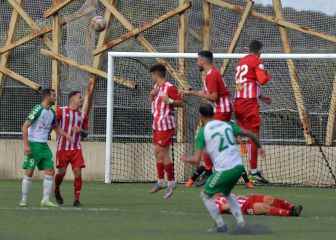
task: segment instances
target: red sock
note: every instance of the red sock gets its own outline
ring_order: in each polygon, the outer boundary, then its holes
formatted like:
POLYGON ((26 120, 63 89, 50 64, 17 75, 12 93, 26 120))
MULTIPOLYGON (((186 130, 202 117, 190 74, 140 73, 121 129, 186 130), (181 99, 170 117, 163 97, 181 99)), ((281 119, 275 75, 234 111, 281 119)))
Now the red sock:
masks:
POLYGON ((256 144, 252 142, 253 141, 249 139, 248 142, 248 153, 250 165, 250 169, 257 169, 257 165, 258 151, 256 144))
POLYGON ((274 199, 272 205, 273 207, 280 208, 288 210, 291 210, 292 209, 294 205, 289 202, 285 200, 279 199, 274 199))
POLYGON ((175 180, 174 175, 174 164, 172 163, 168 163, 168 164, 164 166, 164 168, 166 172, 168 181, 173 181, 175 180))
POLYGON ((63 181, 65 174, 66 173, 57 173, 55 177, 55 189, 58 190, 59 190, 59 188, 61 184, 63 181))
POLYGON ((208 171, 212 170, 213 165, 210 157, 207 153, 204 153, 203 156, 204 165, 206 170, 208 171))
POLYGON ((268 215, 275 216, 288 216, 290 215, 290 211, 289 210, 273 207, 269 210, 268 215))
POLYGON ((80 175, 79 177, 75 177, 74 182, 74 194, 75 200, 78 200, 79 202, 80 196, 82 185, 82 178, 80 175))
POLYGON ((164 164, 161 162, 157 162, 156 164, 157 172, 157 176, 159 180, 163 180, 164 178, 164 164))

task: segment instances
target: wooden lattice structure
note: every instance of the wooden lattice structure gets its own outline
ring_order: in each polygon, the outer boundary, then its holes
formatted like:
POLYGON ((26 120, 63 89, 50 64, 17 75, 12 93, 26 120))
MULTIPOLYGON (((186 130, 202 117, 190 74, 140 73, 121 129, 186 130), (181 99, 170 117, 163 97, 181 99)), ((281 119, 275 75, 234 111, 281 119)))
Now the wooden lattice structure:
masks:
MULTIPOLYGON (((152 44, 143 36, 143 32, 147 31, 167 20, 178 15, 179 16, 178 33, 179 44, 177 51, 182 52, 186 52, 186 37, 188 33, 203 43, 203 49, 211 49, 210 38, 211 40, 212 17, 212 6, 215 5, 232 11, 241 14, 241 18, 227 51, 229 53, 234 52, 241 33, 246 23, 248 16, 252 16, 256 18, 276 25, 279 27, 283 49, 285 53, 291 53, 291 47, 288 40, 287 29, 298 31, 302 33, 311 35, 336 44, 336 36, 326 34, 285 20, 282 13, 281 0, 273 0, 273 5, 275 16, 266 15, 253 10, 253 0, 247 0, 245 7, 232 4, 224 0, 202 0, 203 6, 203 28, 202 33, 197 32, 193 29, 188 28, 187 17, 186 15, 191 7, 191 2, 187 0, 179 0, 179 4, 177 8, 169 10, 163 15, 138 27, 133 26, 131 22, 120 12, 116 6, 116 0, 98 0, 105 8, 104 18, 109 24, 114 17, 128 32, 114 39, 107 39, 107 29, 99 34, 96 47, 92 54, 93 60, 92 66, 80 64, 74 60, 64 56, 60 52, 60 31, 67 23, 59 14, 60 11, 74 0, 53 0, 52 5, 44 14, 44 18, 52 18, 52 25, 45 27, 40 27, 24 9, 21 5, 22 0, 6 0, 11 6, 13 10, 12 12, 6 40, 3 46, 0 46, 0 88, 2 90, 4 74, 36 91, 40 90, 41 86, 32 80, 22 76, 7 67, 8 58, 13 50, 18 47, 35 39, 40 38, 43 42, 46 48, 35 50, 52 59, 52 70, 51 74, 52 86, 58 93, 60 84, 60 63, 66 64, 70 66, 87 72, 91 74, 91 81, 95 82, 96 76, 106 78, 106 73, 100 69, 101 57, 107 51, 132 38, 134 38, 146 51, 155 52, 156 50, 152 44), (19 39, 14 39, 17 22, 19 18, 23 19, 31 29, 29 34, 19 39), (47 36, 48 32, 53 36, 50 40, 47 36)), ((307 144, 313 144, 312 138, 309 134, 310 122, 304 105, 301 90, 298 79, 294 62, 288 59, 287 63, 291 79, 291 86, 293 90, 298 111, 301 122, 305 130, 305 139, 307 144)), ((157 61, 164 64, 173 78, 178 82, 181 88, 188 88, 189 86, 184 75, 185 67, 185 63, 183 59, 179 60, 177 69, 172 66, 166 61, 162 59, 157 59, 157 61)), ((333 136, 335 122, 336 100, 335 88, 336 82, 334 86, 329 113, 326 142, 327 146, 331 144, 333 136)), ((135 83, 126 79, 116 78, 116 83, 121 84, 129 88, 135 88, 135 83)), ((222 74, 225 74, 229 61, 225 60, 221 68, 222 74)), ((110 24, 109 28, 114 28, 110 24)))

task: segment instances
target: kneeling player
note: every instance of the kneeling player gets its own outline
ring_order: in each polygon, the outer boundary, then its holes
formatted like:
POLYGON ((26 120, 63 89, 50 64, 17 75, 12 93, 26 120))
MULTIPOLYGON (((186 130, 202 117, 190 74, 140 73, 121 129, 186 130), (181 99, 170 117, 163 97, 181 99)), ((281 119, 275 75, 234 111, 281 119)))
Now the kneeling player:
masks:
MULTIPOLYGON (((258 215, 281 216, 300 216, 303 209, 304 208, 300 205, 295 206, 295 205, 285 200, 281 199, 268 195, 248 195, 246 196, 238 196, 236 197, 241 208, 243 214, 250 215, 258 215)), ((217 207, 221 213, 230 213, 230 209, 229 204, 226 198, 222 196, 218 196, 216 199, 216 203, 217 207)))

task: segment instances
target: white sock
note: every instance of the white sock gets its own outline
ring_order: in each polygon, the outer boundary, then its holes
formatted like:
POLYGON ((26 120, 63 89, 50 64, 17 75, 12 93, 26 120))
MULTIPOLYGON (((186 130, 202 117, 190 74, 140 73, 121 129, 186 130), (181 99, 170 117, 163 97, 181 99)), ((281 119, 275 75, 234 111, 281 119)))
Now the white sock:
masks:
POLYGON ((46 201, 48 201, 51 193, 52 192, 53 184, 53 176, 45 175, 43 181, 43 199, 41 200, 46 201))
POLYGON ((237 200, 233 194, 228 195, 226 198, 229 204, 230 208, 230 210, 232 214, 236 220, 238 224, 244 224, 245 222, 242 214, 241 209, 237 200))
POLYGON ((158 184, 161 186, 165 185, 164 184, 164 179, 158 179, 158 184))
POLYGON ((201 198, 210 215, 215 222, 217 226, 217 227, 221 227, 225 225, 224 221, 221 215, 220 214, 219 210, 216 205, 214 199, 210 198, 203 192, 201 192, 201 198))
POLYGON ((24 174, 22 181, 22 201, 27 201, 28 197, 28 195, 30 191, 32 184, 32 178, 25 175, 24 174))

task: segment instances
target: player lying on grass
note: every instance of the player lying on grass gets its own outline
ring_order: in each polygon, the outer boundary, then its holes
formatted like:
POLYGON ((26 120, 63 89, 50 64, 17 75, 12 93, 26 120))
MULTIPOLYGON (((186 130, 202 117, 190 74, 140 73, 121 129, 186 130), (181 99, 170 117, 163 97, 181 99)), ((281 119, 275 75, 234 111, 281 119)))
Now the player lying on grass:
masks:
MULTIPOLYGON (((304 208, 300 205, 295 206, 295 205, 285 200, 281 199, 268 195, 263 195, 257 194, 259 195, 254 195, 238 196, 236 197, 241 208, 242 213, 248 215, 258 215, 281 216, 300 216, 303 209, 304 208)), ((222 196, 218 196, 215 201, 218 209, 222 213, 230 213, 230 209, 229 204, 226 198, 222 196)))
POLYGON ((252 133, 242 129, 237 125, 232 122, 227 122, 216 120, 214 120, 214 112, 213 107, 209 104, 202 104, 199 110, 201 118, 205 125, 198 132, 196 138, 196 151, 192 157, 182 156, 182 161, 191 164, 199 164, 205 151, 209 155, 214 167, 214 171, 207 181, 204 190, 201 194, 201 197, 210 215, 216 223, 216 232, 227 232, 227 227, 216 205, 216 194, 222 194, 228 200, 230 209, 237 222, 238 229, 244 228, 245 222, 239 204, 231 191, 238 181, 244 170, 240 153, 236 145, 235 137, 240 136, 246 136, 252 139, 260 149, 260 153, 264 154, 258 140, 252 133))
POLYGON ((54 164, 52 160, 52 153, 47 143, 51 130, 55 129, 57 133, 67 139, 70 139, 70 136, 62 130, 56 122, 55 117, 55 112, 51 107, 55 104, 56 96, 55 91, 51 89, 46 89, 42 91, 42 102, 34 107, 22 127, 24 154, 23 168, 25 171, 22 182, 22 197, 19 205, 23 207, 27 206, 28 194, 31 188, 33 172, 36 167, 41 171, 44 171, 43 186, 43 198, 41 202, 41 207, 56 207, 56 205, 50 201, 50 195, 52 191, 54 171, 54 164))
POLYGON ((156 164, 158 181, 151 190, 150 192, 153 193, 157 192, 164 188, 164 173, 166 172, 168 183, 167 189, 164 198, 166 199, 172 196, 175 186, 174 165, 169 153, 170 146, 172 143, 176 126, 174 112, 174 108, 182 105, 182 98, 177 89, 174 85, 166 80, 166 69, 164 65, 160 64, 156 64, 149 69, 154 83, 153 89, 150 93, 150 98, 152 106, 153 122, 152 126, 153 130, 153 138, 154 152, 156 160, 156 164))
POLYGON ((77 207, 81 207, 80 199, 80 195, 82 187, 82 168, 85 168, 85 164, 82 151, 81 138, 87 134, 88 126, 88 116, 89 102, 91 102, 94 87, 92 81, 89 81, 82 111, 80 110, 83 100, 80 91, 71 91, 68 97, 68 106, 58 107, 56 111, 56 117, 59 124, 64 131, 68 132, 71 137, 70 141, 61 136, 58 136, 57 141, 57 151, 56 155, 58 171, 55 178, 55 197, 58 204, 62 205, 64 202, 60 189, 61 184, 63 181, 68 165, 71 164, 74 177, 74 197, 73 206, 77 207))
MULTIPOLYGON (((197 65, 202 74, 203 89, 200 91, 184 91, 184 94, 199 97, 203 100, 208 101, 212 103, 214 107, 214 119, 222 121, 230 121, 233 109, 232 108, 230 98, 230 93, 220 72, 216 67, 214 63, 213 53, 205 50, 198 52, 197 65)), ((204 179, 211 174, 212 168, 212 164, 209 155, 205 153, 203 157, 205 174, 203 175, 204 179)), ((242 176, 248 188, 252 188, 253 186, 252 182, 250 182, 245 170, 242 175, 242 176)), ((194 182, 192 176, 186 183, 186 187, 191 187, 194 182)))

